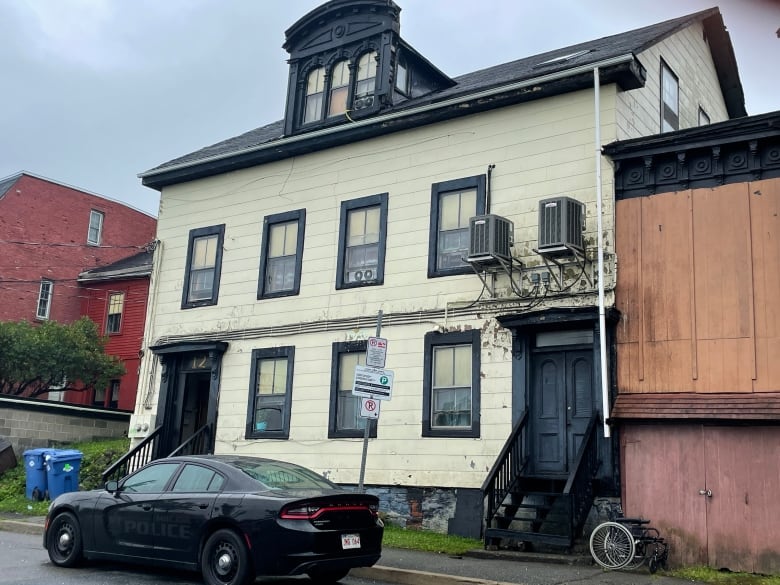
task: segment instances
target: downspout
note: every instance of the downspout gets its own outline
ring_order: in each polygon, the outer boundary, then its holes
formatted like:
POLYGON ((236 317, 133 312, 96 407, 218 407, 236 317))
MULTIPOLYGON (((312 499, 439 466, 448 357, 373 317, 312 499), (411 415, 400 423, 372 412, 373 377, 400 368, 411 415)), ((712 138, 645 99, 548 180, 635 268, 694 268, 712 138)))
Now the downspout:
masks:
POLYGON ((151 344, 152 328, 155 322, 158 297, 163 247, 162 240, 155 239, 154 243, 153 266, 150 278, 150 285, 144 332, 142 341, 143 361, 143 367, 139 377, 137 401, 135 413, 138 414, 151 409, 155 391, 154 386, 156 379, 156 366, 159 358, 148 349, 151 344), (144 388, 143 397, 140 392, 143 384, 144 388))
POLYGON ((599 337, 603 422, 603 431, 605 439, 610 437, 610 429, 607 422, 609 417, 609 387, 606 344, 605 292, 604 285, 604 252, 602 211, 603 201, 601 165, 602 154, 601 149, 600 114, 600 81, 599 68, 595 67, 593 71, 594 77, 595 141, 595 169, 596 179, 597 213, 598 285, 599 337))

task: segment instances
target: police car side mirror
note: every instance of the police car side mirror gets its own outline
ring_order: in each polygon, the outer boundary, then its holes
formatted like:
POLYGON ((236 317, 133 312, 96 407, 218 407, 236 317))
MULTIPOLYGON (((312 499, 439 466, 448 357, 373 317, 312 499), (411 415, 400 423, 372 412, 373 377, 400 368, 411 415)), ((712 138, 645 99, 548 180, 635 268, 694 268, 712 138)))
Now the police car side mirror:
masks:
POLYGON ((105 483, 105 490, 112 494, 118 491, 118 482, 113 480, 105 483))

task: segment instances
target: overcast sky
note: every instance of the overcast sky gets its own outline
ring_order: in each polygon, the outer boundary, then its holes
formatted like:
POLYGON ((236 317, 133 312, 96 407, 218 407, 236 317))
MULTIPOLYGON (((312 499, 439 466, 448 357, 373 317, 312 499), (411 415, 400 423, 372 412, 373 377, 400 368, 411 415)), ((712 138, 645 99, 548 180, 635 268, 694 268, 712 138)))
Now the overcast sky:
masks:
MULTIPOLYGON (((0 179, 23 170, 116 199, 156 216, 159 202, 158 192, 142 186, 136 175, 166 161, 282 118, 287 79, 286 53, 281 47, 286 29, 323 0, 0 0, 0 179)), ((610 35, 719 5, 734 46, 749 115, 780 110, 780 38, 780 0, 395 0, 401 7, 401 36, 450 77, 580 42, 610 35)))

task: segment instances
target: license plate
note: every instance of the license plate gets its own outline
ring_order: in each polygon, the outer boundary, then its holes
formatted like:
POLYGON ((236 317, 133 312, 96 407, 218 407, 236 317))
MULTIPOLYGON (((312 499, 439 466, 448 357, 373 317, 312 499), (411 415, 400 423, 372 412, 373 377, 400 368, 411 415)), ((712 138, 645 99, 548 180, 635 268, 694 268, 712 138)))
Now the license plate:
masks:
POLYGON ((342 549, 353 549, 360 548, 360 534, 345 534, 341 536, 342 542, 342 549))

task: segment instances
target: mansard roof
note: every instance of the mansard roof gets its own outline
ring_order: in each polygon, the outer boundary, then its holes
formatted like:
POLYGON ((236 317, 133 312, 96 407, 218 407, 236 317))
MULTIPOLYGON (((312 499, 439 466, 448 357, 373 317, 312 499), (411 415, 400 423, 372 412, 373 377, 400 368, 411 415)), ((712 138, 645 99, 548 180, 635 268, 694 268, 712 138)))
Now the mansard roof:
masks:
MULTIPOLYGON (((712 8, 649 26, 512 61, 455 77, 453 86, 382 108, 377 115, 353 123, 284 136, 284 120, 271 123, 164 163, 139 175, 144 185, 159 189, 168 185, 240 169, 457 117, 508 105, 592 87, 593 67, 599 66, 601 83, 618 83, 624 90, 644 86, 646 72, 636 56, 646 49, 696 22, 702 22, 710 45, 729 116, 733 118, 745 116, 744 96, 730 39, 718 8, 712 8)), ((288 35, 299 34, 316 9, 288 29, 288 35)), ((346 5, 357 0, 334 0, 323 6, 346 5)), ((383 5, 393 3, 389 0, 372 0, 383 5)))

